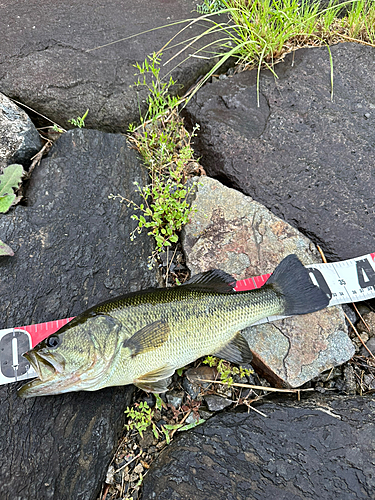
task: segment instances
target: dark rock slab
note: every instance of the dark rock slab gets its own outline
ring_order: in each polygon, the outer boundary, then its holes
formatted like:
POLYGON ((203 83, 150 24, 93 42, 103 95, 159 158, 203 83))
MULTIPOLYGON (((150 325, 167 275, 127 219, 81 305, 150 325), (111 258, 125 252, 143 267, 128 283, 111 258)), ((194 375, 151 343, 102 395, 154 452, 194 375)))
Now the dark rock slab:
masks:
POLYGON ((324 498, 345 500, 374 498, 375 484, 374 466, 375 462, 374 420, 375 412, 375 398, 354 398, 346 397, 303 402, 269 402, 258 407, 267 417, 254 413, 226 412, 213 417, 203 425, 182 435, 166 448, 152 466, 144 480, 143 500, 187 500, 193 498, 199 500, 249 500, 283 499, 294 500, 320 500, 324 498))
POLYGON ((329 55, 326 48, 302 49, 286 57, 285 62, 276 66, 277 80, 268 70, 260 73, 260 107, 257 108, 256 71, 246 72, 205 86, 187 108, 190 121, 201 125, 201 131, 195 145, 203 166, 210 175, 254 198, 321 246, 329 259, 333 260, 350 258, 373 252, 375 226, 374 205, 375 103, 374 99, 375 77, 375 49, 355 44, 341 44, 331 47, 334 71, 334 96, 331 102, 329 55))
MULTIPOLYGON (((153 248, 147 236, 141 234, 135 242, 130 242, 129 234, 134 227, 127 207, 107 198, 110 193, 119 193, 134 199, 134 180, 143 183, 145 173, 141 168, 134 151, 129 148, 123 136, 87 130, 75 130, 64 135, 58 140, 48 156, 34 172, 27 191, 27 206, 18 206, 7 214, 0 217, 0 236, 12 245, 16 256, 0 259, 0 329, 73 316, 98 302, 131 290, 135 290, 156 284, 155 274, 147 270, 147 258, 153 248)), ((49 499, 95 499, 124 422, 124 407, 129 404, 132 388, 111 388, 91 393, 77 393, 26 400, 19 399, 16 394, 17 383, 0 387, 1 410, 0 415, 0 499, 12 500, 49 499)))
MULTIPOLYGON (((10 9, 6 4, 0 4, 0 87, 3 93, 33 108, 67 128, 72 128, 68 120, 84 114, 87 108, 91 109, 85 123, 87 127, 113 132, 126 131, 129 123, 139 119, 137 92, 131 87, 138 78, 134 76, 137 71, 133 66, 136 62, 143 62, 147 55, 158 52, 183 26, 175 25, 161 30, 155 29, 181 20, 199 16, 195 10, 196 0, 112 0, 101 2, 94 0, 83 0, 78 3, 65 0, 51 3, 46 10, 38 0, 21 0, 10 9), (94 48, 122 39, 122 41, 90 52, 94 48), (140 33, 144 35, 131 37, 140 33)), ((188 87, 213 64, 211 60, 194 58, 185 63, 181 62, 187 57, 186 52, 162 69, 164 73, 175 68, 173 73, 181 86, 188 87)), ((187 39, 200 33, 208 27, 200 23, 184 31, 171 45, 187 39)), ((164 62, 180 50, 180 46, 164 52, 164 62)), ((139 101, 145 98, 144 94, 140 94, 139 101)), ((201 47, 210 41, 201 41, 201 47)))
POLYGON ((13 163, 21 163, 25 168, 29 166, 31 158, 40 150, 42 146, 39 134, 28 115, 20 108, 4 95, 0 93, 0 174, 4 167, 13 163))

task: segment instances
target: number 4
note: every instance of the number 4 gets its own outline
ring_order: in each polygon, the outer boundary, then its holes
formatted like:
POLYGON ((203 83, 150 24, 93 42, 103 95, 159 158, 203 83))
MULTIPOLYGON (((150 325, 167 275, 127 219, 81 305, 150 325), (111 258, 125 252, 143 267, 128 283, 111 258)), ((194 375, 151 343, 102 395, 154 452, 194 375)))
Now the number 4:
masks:
POLYGON ((356 261, 357 274, 359 286, 362 288, 367 288, 371 286, 375 286, 375 272, 371 265, 367 259, 365 259, 356 261))

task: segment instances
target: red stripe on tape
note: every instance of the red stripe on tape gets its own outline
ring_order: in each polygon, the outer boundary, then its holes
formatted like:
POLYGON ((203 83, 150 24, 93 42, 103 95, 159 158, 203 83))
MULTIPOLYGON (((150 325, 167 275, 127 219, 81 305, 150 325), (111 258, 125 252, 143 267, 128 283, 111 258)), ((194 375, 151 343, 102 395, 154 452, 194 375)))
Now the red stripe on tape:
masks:
POLYGON ((67 323, 75 317, 70 317, 72 318, 67 318, 48 322, 25 326, 18 328, 26 331, 30 334, 32 342, 32 347, 33 347, 40 342, 46 338, 54 333, 67 323))
POLYGON ((241 291, 252 290, 258 288, 259 288, 265 284, 265 283, 271 275, 272 274, 264 274, 264 275, 237 281, 235 289, 237 291, 241 291))

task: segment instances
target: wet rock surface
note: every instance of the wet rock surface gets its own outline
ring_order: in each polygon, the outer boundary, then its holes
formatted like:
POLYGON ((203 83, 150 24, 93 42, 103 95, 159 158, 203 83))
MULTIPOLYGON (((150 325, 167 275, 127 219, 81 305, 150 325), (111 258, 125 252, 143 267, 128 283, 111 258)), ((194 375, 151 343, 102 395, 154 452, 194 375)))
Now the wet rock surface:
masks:
MULTIPOLYGON (((123 136, 92 131, 76 130, 63 135, 54 146, 49 155, 34 172, 27 191, 27 206, 18 206, 7 214, 0 217, 0 239, 5 238, 15 250, 15 257, 0 259, 0 329, 73 316, 102 301, 120 294, 156 285, 156 276, 147 269, 147 259, 152 249, 151 243, 146 235, 140 235, 134 243, 130 242, 129 234, 134 227, 126 206, 108 199, 108 194, 119 192, 128 197, 135 197, 133 181, 144 182, 144 175, 134 151, 129 148, 123 136)), ((112 388, 92 393, 74 393, 58 396, 22 400, 16 396, 17 383, 0 387, 0 443, 1 473, 0 498, 5 500, 56 499, 95 499, 125 420, 124 409, 130 402, 132 388, 112 388)))
POLYGON ((12 163, 19 163, 25 166, 29 166, 30 159, 41 149, 42 145, 39 135, 34 125, 28 115, 20 108, 4 95, 0 93, 0 174, 4 167, 12 163))
MULTIPOLYGON (((126 131, 130 122, 139 121, 139 106, 147 96, 144 92, 138 93, 132 86, 138 78, 135 63, 144 61, 147 55, 160 50, 183 26, 175 25, 160 30, 155 28, 198 16, 195 7, 198 2, 190 0, 141 0, 135 1, 112 0, 99 3, 95 0, 84 0, 73 6, 69 0, 52 3, 47 10, 36 0, 18 2, 16 10, 9 10, 6 4, 0 6, 0 85, 3 93, 35 109, 66 128, 72 128, 68 120, 84 114, 86 109, 90 109, 86 122, 86 127, 113 132, 126 131), (103 46, 97 50, 91 50, 103 46)), ((166 72, 173 69, 173 74, 179 85, 187 88, 212 66, 206 59, 193 58, 189 62, 181 63, 187 57, 185 53, 175 59, 162 71, 166 72)), ((186 30, 175 42, 185 40, 202 32, 208 27, 199 22, 186 30)), ((179 49, 164 49, 164 61, 169 60, 179 49)))
POLYGON ((329 259, 341 260, 373 252, 374 216, 373 192, 374 188, 373 164, 375 136, 375 107, 373 90, 375 86, 375 52, 373 48, 347 43, 331 47, 333 62, 333 100, 331 101, 331 72, 329 56, 326 48, 303 49, 287 56, 284 62, 276 66, 277 80, 269 71, 261 72, 259 104, 257 108, 256 70, 239 74, 223 80, 217 80, 202 89, 187 107, 188 117, 192 124, 199 123, 202 128, 195 146, 207 173, 251 196, 320 245, 329 259))
POLYGON ((254 412, 246 413, 229 411, 216 415, 203 425, 182 435, 166 448, 152 466, 144 480, 143 500, 158 499, 162 500, 215 499, 235 500, 276 498, 303 499, 339 498, 345 500, 374 498, 375 479, 374 475, 375 447, 373 438, 375 403, 374 397, 362 398, 330 398, 304 402, 290 401, 267 402, 258 407, 267 417, 254 412))
MULTIPOLYGON (((214 268, 219 268, 231 274, 237 279, 249 278, 272 272, 283 258, 294 252, 305 265, 320 262, 317 251, 309 240, 291 226, 274 215, 259 203, 237 191, 226 187, 216 180, 205 177, 199 179, 190 222, 184 227, 183 244, 187 259, 187 264, 193 275, 214 268)), ((273 383, 290 387, 298 387, 315 377, 323 371, 348 361, 354 354, 354 347, 347 334, 347 329, 341 307, 332 307, 313 314, 298 316, 248 328, 243 333, 254 356, 253 365, 273 383)))

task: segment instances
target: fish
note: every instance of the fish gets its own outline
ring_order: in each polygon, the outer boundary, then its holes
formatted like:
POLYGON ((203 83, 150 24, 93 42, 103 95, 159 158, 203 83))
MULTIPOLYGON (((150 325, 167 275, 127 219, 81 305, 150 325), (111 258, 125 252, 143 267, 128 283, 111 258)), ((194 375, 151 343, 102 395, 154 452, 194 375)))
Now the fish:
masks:
POLYGON ((293 253, 282 260, 268 280, 261 288, 250 291, 234 291, 236 280, 224 271, 212 270, 195 275, 183 285, 170 288, 154 288, 126 294, 95 306, 79 315, 24 355, 39 376, 19 388, 19 395, 25 398, 64 393, 72 391, 95 391, 106 387, 133 384, 148 392, 160 393, 167 391, 171 376, 175 371, 206 355, 213 355, 236 364, 249 363, 253 357, 248 344, 240 331, 265 317, 277 315, 295 315, 311 313, 327 307, 330 297, 311 281, 308 271, 293 253))

